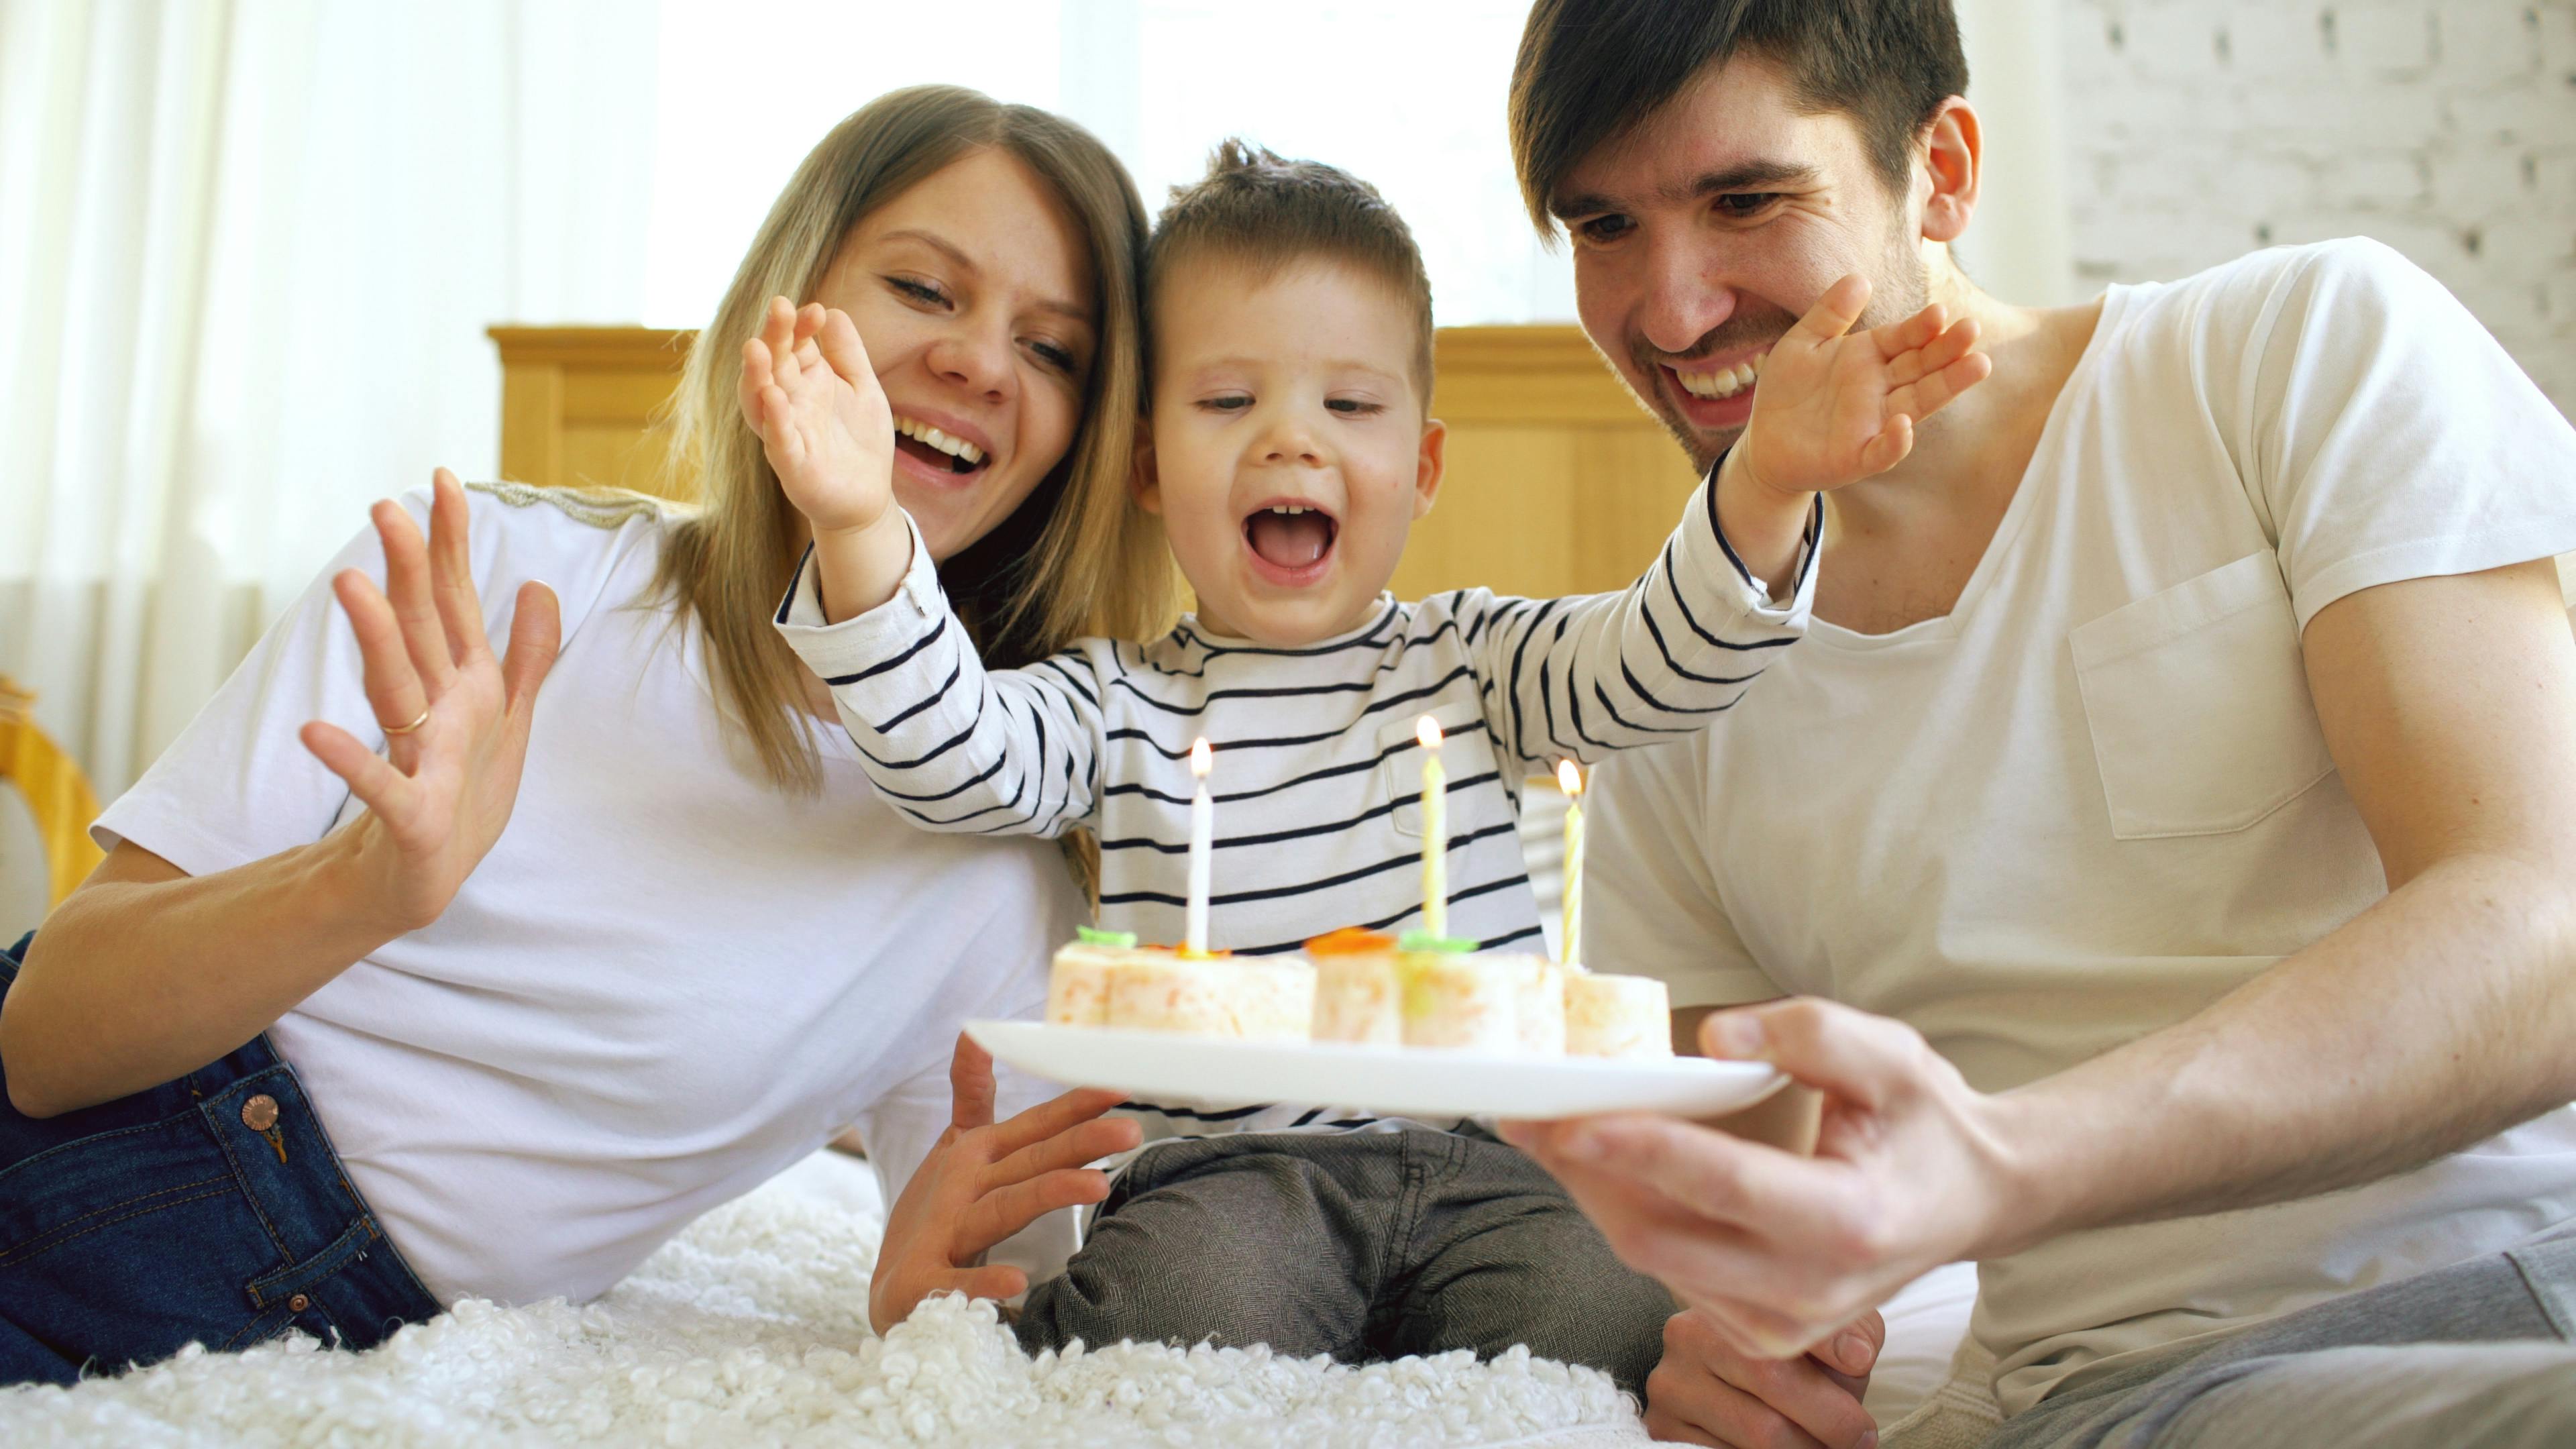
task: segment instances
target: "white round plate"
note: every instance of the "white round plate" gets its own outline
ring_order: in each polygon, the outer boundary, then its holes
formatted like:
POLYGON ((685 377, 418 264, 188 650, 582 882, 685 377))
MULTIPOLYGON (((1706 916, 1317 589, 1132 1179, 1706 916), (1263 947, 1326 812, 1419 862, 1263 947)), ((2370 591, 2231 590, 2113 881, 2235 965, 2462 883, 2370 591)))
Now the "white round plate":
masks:
POLYGON ((1741 1109, 1766 1097, 1786 1080, 1768 1065, 1684 1057, 1645 1059, 1551 1058, 1332 1043, 1269 1043, 1109 1028, 1054 1026, 1028 1021, 977 1020, 966 1023, 967 1033, 1000 1061, 1030 1074, 1070 1085, 1109 1088, 1148 1100, 1225 1107, 1272 1103, 1327 1104, 1414 1117, 1489 1117, 1546 1120, 1621 1111, 1648 1111, 1705 1118, 1741 1109))

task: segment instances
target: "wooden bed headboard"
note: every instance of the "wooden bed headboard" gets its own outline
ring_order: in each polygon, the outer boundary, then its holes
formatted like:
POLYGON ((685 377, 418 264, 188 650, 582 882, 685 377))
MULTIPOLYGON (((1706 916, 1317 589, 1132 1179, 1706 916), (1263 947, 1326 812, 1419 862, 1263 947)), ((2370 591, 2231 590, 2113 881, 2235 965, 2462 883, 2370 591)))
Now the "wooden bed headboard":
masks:
MULTIPOLYGON (((1404 598, 1480 583, 1506 593, 1542 596, 1621 589, 1650 563, 1674 524, 1696 478, 1676 444, 1624 390, 1578 329, 1567 325, 1442 328, 1437 337, 1438 380, 1432 412, 1449 425, 1446 481, 1435 513, 1418 525, 1392 586, 1404 598)), ((542 486, 601 484, 668 493, 659 474, 664 434, 654 417, 675 387, 692 333, 636 327, 497 327, 489 329, 504 370, 500 476, 542 486)))

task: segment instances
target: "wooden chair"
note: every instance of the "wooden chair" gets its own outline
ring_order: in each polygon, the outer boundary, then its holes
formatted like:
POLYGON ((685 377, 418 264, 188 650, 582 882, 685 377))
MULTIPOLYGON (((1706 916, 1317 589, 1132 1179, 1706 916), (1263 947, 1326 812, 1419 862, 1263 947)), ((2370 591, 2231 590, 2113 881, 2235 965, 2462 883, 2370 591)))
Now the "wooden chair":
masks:
POLYGON ((48 860, 49 903, 58 903, 91 872, 104 856, 88 835, 88 829, 99 813, 97 797, 77 763, 35 724, 30 712, 35 696, 4 676, 0 676, 0 781, 16 786, 27 802, 48 860))

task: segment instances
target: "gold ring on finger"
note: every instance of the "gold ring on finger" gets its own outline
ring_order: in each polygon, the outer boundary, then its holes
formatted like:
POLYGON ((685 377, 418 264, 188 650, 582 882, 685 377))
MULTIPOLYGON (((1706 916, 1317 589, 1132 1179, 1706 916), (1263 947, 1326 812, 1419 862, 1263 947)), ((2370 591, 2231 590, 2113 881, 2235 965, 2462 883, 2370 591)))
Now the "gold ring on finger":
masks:
POLYGON ((430 717, 430 709, 425 705, 420 714, 408 723, 400 726, 383 726, 384 731, 389 737, 406 735, 416 732, 426 724, 430 717))

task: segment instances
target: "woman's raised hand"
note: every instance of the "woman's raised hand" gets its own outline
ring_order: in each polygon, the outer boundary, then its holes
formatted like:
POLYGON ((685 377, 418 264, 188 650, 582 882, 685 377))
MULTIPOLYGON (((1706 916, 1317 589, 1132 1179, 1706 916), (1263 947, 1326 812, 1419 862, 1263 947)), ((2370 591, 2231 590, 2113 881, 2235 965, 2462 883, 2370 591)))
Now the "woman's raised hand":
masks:
POLYGON ((983 1253, 1051 1211, 1102 1201, 1108 1190, 1107 1176, 1085 1164, 1137 1146, 1141 1131, 1135 1122, 1102 1116, 1124 1099, 1123 1093, 1099 1089, 1073 1090, 995 1124, 996 1088, 990 1055, 961 1033, 952 1060, 952 1123, 907 1183, 890 1211, 870 1289, 870 1319, 880 1334, 905 1319, 924 1298, 950 1290, 978 1298, 1010 1298, 1029 1286, 1021 1269, 981 1264, 983 1253))
POLYGON ((846 314, 814 303, 798 309, 780 296, 772 300, 761 333, 744 344, 739 402, 744 418, 762 440, 765 453, 789 500, 819 533, 864 530, 882 521, 892 510, 891 474, 894 439, 892 416, 858 333, 846 314))
POLYGON ((436 471, 430 537, 425 543, 409 514, 393 502, 377 502, 371 514, 387 560, 385 588, 354 568, 335 576, 333 588, 356 633, 362 656, 365 694, 386 738, 383 755, 336 725, 316 720, 304 726, 300 739, 369 809, 342 834, 389 925, 402 932, 434 922, 492 845, 510 818, 523 766, 535 697, 560 648, 559 603, 549 586, 531 581, 520 588, 506 659, 494 659, 469 563, 466 496, 452 472, 436 471))

